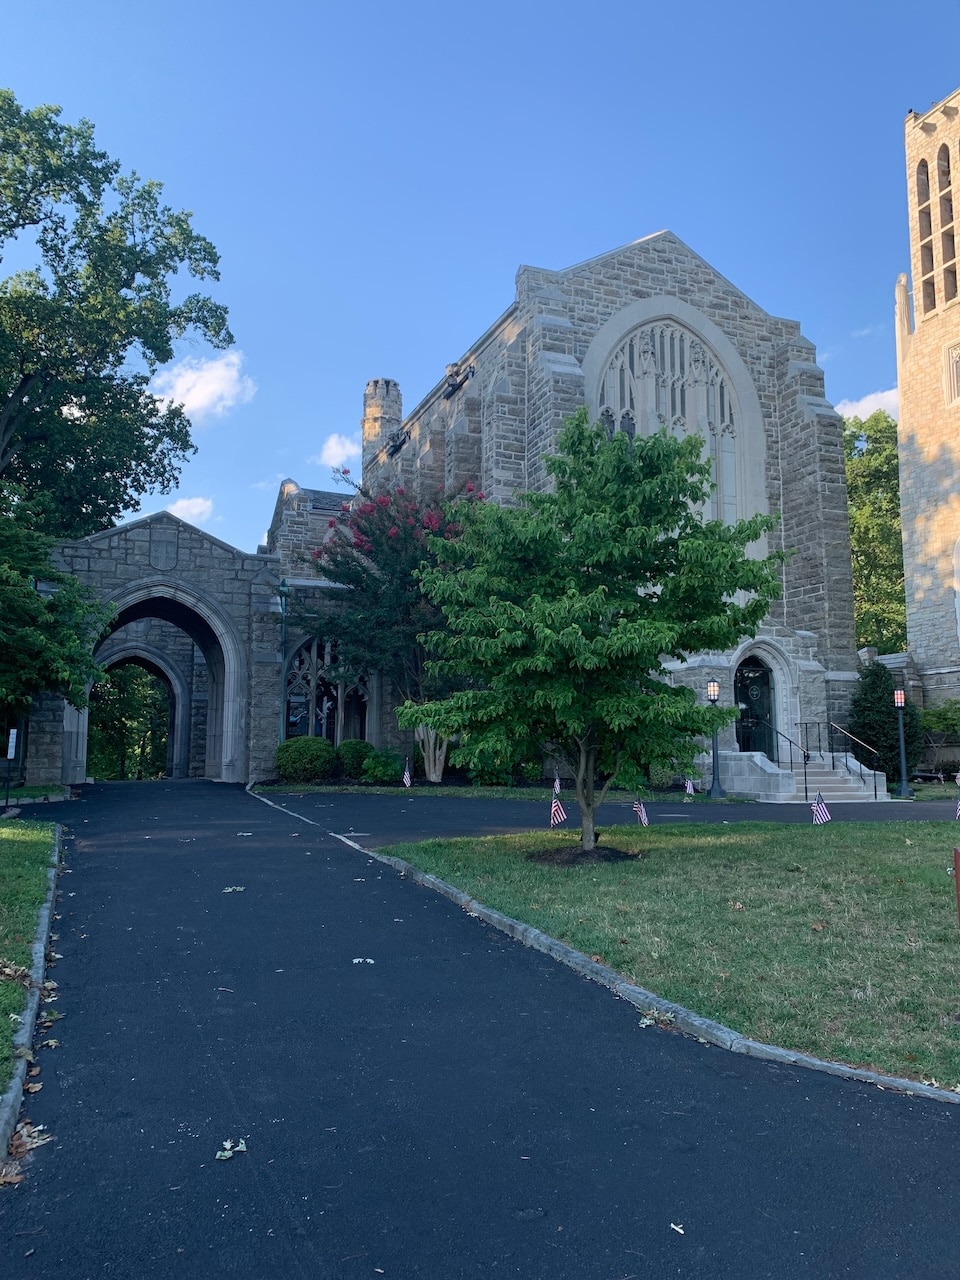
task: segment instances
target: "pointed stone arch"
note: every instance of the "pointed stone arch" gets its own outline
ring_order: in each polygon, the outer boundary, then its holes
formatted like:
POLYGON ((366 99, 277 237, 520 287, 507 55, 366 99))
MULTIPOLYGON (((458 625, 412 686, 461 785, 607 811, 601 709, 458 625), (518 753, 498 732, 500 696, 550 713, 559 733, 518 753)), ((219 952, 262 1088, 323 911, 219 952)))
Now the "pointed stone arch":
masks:
POLYGON ((243 646, 235 625, 218 603, 186 584, 159 575, 129 583, 106 598, 116 611, 113 627, 97 649, 108 642, 109 636, 128 623, 151 617, 168 622, 187 634, 203 655, 209 677, 209 693, 203 775, 229 782, 245 781, 246 761, 246 735, 247 677, 243 646))

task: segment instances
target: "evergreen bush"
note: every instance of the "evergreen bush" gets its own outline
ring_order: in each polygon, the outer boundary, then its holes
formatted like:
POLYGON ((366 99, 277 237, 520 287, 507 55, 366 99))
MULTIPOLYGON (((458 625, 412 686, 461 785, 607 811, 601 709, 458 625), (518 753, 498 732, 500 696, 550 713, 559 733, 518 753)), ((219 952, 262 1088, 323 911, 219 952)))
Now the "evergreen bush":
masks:
MULTIPOLYGON (((851 702, 848 731, 878 752, 877 757, 854 742, 851 751, 866 768, 883 770, 889 781, 900 780, 898 717, 894 702, 895 679, 882 663, 873 662, 863 669, 851 702)), ((918 708, 907 700, 904 710, 904 735, 908 777, 914 770, 923 750, 923 735, 918 708)))
POLYGON ((343 741, 337 749, 337 753, 343 773, 346 777, 357 779, 363 777, 363 767, 366 760, 375 750, 372 744, 361 739, 343 741))
POLYGON ((320 782, 330 777, 334 772, 337 761, 336 753, 331 743, 324 738, 308 737, 298 737, 287 740, 278 747, 275 759, 278 774, 282 781, 308 783, 320 782))

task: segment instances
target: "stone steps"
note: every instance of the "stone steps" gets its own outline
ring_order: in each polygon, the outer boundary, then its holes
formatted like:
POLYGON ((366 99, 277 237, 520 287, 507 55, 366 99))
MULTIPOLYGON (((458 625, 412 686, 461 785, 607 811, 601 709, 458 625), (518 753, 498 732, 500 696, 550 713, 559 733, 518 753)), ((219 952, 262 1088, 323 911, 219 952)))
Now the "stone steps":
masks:
MULTIPOLYGON (((849 802, 874 802, 872 779, 866 777, 862 785, 858 776, 841 767, 833 769, 819 761, 810 760, 806 770, 806 781, 809 800, 804 797, 804 772, 802 766, 794 769, 796 791, 791 803, 813 803, 818 792, 827 804, 849 802)), ((877 801, 888 799, 887 791, 878 782, 877 801)))

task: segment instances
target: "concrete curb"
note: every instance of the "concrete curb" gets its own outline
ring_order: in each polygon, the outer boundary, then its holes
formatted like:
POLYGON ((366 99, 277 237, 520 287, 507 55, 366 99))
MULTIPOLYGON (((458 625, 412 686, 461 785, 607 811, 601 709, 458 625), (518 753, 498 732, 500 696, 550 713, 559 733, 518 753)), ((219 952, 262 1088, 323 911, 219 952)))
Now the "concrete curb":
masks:
POLYGON ((464 910, 524 944, 552 957, 583 976, 608 988, 618 997, 701 1041, 747 1056, 813 1070, 940 1102, 960 1104, 960 1094, 907 1079, 884 1075, 756 1041, 646 990, 636 985, 605 965, 592 960, 588 956, 536 929, 482 904, 454 886, 398 858, 367 849, 335 831, 327 833, 360 852, 392 867, 401 875, 454 901, 464 910))
MULTIPOLYGON (((52 918, 57 876, 61 855, 62 827, 56 824, 48 874, 48 887, 46 899, 39 912, 37 930, 32 949, 30 976, 31 983, 22 1022, 14 1038, 14 1050, 27 1049, 32 1045, 45 970, 47 948, 52 918)), ((25 1057, 16 1057, 13 1076, 0 1101, 0 1161, 6 1158, 8 1147, 19 1117, 28 1063, 25 1057)))

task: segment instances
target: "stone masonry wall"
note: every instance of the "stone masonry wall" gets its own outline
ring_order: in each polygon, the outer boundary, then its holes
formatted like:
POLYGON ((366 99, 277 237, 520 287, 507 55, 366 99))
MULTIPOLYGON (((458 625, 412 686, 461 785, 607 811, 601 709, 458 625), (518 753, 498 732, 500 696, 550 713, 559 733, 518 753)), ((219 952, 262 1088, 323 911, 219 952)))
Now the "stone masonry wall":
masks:
POLYGON ((960 347, 960 297, 945 297, 949 257, 944 248, 954 244, 951 222, 944 216, 955 200, 960 208, 960 90, 922 116, 910 115, 904 124, 913 291, 912 307, 903 278, 897 285, 897 311, 901 509, 907 601, 908 645, 922 676, 926 701, 960 697, 960 640, 958 636, 957 541, 960 536, 960 395, 950 349, 960 347), (946 143, 953 170, 945 193, 952 203, 942 206, 937 154, 946 143), (922 159, 927 161, 930 200, 921 204, 918 191, 918 168, 922 159), (925 207, 930 219, 928 236, 919 216, 925 207), (924 294, 924 284, 932 286, 934 306, 924 294))

